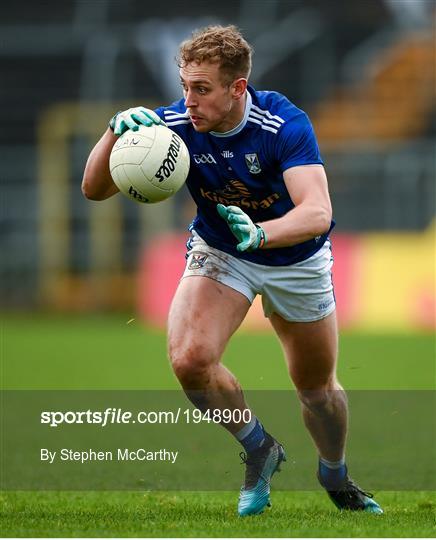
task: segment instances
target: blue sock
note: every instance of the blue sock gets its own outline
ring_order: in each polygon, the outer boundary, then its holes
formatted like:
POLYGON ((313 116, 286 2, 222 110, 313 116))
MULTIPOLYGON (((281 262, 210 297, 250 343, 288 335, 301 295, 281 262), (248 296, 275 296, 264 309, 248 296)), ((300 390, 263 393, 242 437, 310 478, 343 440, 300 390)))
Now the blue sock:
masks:
POLYGON ((347 469, 344 458, 336 462, 331 462, 320 457, 319 460, 319 474, 322 484, 327 488, 333 490, 341 486, 342 483, 347 474, 347 469))
POLYGON ((265 439, 265 433, 262 425, 257 418, 253 416, 250 422, 243 427, 240 431, 235 434, 235 436, 239 441, 242 445, 247 453, 252 452, 262 446, 265 439))

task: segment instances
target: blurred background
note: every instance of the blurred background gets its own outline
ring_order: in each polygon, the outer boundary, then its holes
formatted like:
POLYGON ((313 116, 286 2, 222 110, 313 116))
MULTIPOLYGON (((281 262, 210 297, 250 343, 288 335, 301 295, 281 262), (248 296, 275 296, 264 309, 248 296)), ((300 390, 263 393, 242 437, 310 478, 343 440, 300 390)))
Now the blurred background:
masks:
MULTIPOLYGON (((436 134, 435 49, 435 0, 222 0, 214 4, 199 0, 152 2, 141 0, 40 0, 4 3, 0 23, 1 115, 0 150, 3 162, 1 176, 0 282, 3 311, 102 313, 110 312, 137 313, 156 326, 164 326, 168 306, 184 264, 184 237, 195 211, 185 190, 160 205, 138 205, 119 195, 103 203, 84 200, 80 188, 86 158, 115 111, 135 105, 154 107, 179 99, 178 73, 174 60, 178 45, 193 29, 212 23, 237 24, 255 50, 252 84, 259 89, 276 89, 309 114, 315 128, 327 170, 337 226, 332 236, 335 259, 334 277, 341 327, 377 331, 431 330, 435 328, 435 146, 436 134)), ((257 328, 266 325, 257 303, 252 309, 246 325, 257 328)))

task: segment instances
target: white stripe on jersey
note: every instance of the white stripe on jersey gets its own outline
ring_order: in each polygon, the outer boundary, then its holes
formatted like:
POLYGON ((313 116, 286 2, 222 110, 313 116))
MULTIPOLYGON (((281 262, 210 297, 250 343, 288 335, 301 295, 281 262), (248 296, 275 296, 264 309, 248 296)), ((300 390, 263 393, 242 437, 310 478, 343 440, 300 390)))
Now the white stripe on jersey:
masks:
POLYGON ((183 113, 179 113, 174 111, 164 110, 164 113, 165 117, 168 117, 168 119, 182 118, 187 118, 189 117, 188 112, 183 113))
POLYGON ((263 122, 258 119, 251 116, 248 116, 248 120, 249 122, 253 122, 260 125, 262 129, 270 131, 275 134, 277 134, 278 130, 279 129, 276 129, 267 125, 263 124, 263 122))
POLYGON ((252 104, 251 108, 258 113, 265 115, 269 118, 277 121, 282 124, 284 123, 284 119, 276 115, 272 115, 268 110, 263 110, 256 106, 257 105, 252 104))
POLYGON ((190 124, 192 120, 188 119, 184 119, 186 120, 180 119, 171 119, 169 120, 165 120, 166 127, 167 126, 174 126, 184 124, 190 124))
POLYGON ((263 123, 272 125, 273 126, 279 128, 281 127, 281 124, 278 122, 274 120, 270 120, 258 113, 254 111, 250 111, 249 115, 250 114, 253 117, 260 119, 264 122, 263 123))

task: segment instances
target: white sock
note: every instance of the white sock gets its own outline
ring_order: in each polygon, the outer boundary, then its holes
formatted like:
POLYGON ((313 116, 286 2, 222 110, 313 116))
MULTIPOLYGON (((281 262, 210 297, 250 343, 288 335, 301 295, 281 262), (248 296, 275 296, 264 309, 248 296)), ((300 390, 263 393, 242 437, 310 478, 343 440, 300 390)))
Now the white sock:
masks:
POLYGON ((344 457, 337 461, 329 461, 321 457, 319 459, 321 463, 330 469, 339 469, 345 465, 345 457, 344 457))

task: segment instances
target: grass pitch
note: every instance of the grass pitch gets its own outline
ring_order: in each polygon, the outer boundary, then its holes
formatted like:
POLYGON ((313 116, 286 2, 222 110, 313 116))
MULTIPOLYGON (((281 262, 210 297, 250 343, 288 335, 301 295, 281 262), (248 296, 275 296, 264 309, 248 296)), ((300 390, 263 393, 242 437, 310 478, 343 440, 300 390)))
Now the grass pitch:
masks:
POLYGON ((288 537, 433 537, 436 531, 434 523, 436 503, 429 493, 404 493, 380 492, 377 498, 384 507, 386 514, 378 516, 363 513, 337 512, 323 493, 313 492, 277 492, 272 494, 273 507, 261 515, 241 519, 236 515, 235 508, 237 494, 228 492, 150 493, 111 492, 107 493, 84 492, 26 493, 8 493, 2 500, 2 536, 61 537, 288 537))
MULTIPOLYGON (((130 323, 131 316, 86 317, 70 316, 48 317, 37 315, 30 317, 8 315, 2 326, 2 387, 8 389, 116 389, 178 389, 179 385, 172 372, 167 359, 165 333, 145 327, 137 320, 130 323)), ((435 338, 430 334, 386 335, 369 335, 343 332, 341 336, 338 371, 341 382, 347 390, 430 390, 435 388, 435 338)), ((231 340, 222 360, 237 377, 244 389, 261 390, 290 389, 291 385, 279 343, 273 333, 250 334, 238 332, 231 340)))
MULTIPOLYGON (((4 492, 1 496, 1 533, 3 537, 95 537, 175 537, 207 536, 212 537, 433 537, 436 532, 434 521, 436 504, 434 492, 378 492, 376 498, 386 512, 381 516, 336 511, 323 492, 281 492, 272 490, 273 507, 262 515, 241 519, 236 516, 237 492, 4 492)), ((162 332, 145 328, 137 322, 126 324, 131 316, 91 317, 42 317, 8 316, 2 326, 2 388, 7 389, 172 389, 178 386, 166 359, 165 337, 162 332)), ((433 389, 435 380, 434 339, 431 335, 379 336, 344 333, 341 338, 339 373, 341 381, 347 389, 422 390, 433 389)), ((224 360, 246 389, 283 389, 291 387, 278 342, 269 334, 250 335, 241 333, 234 337, 226 352, 224 360)))

